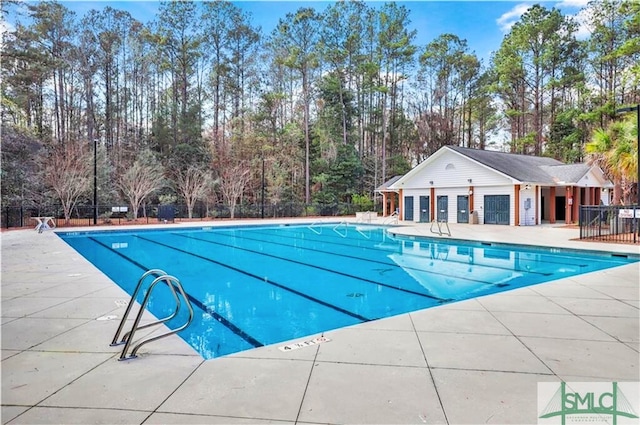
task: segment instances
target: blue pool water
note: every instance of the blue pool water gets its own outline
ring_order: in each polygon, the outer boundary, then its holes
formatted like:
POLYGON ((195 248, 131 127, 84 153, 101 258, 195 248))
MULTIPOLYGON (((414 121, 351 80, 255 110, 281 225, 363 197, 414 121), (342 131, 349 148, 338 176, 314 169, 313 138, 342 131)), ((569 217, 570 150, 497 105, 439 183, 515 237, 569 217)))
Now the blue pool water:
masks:
MULTIPOLYGON (((465 241, 395 237, 389 234, 384 227, 328 224, 314 225, 246 226, 125 231, 79 232, 57 233, 60 237, 130 294, 143 273, 149 269, 161 269, 180 280, 195 310, 194 323, 178 334, 206 359, 296 338, 319 334, 324 331, 479 296, 635 262, 638 258, 556 249, 501 245, 465 241)), ((158 317, 166 317, 176 305, 169 300, 168 291, 161 286, 152 296, 147 308, 158 317)))

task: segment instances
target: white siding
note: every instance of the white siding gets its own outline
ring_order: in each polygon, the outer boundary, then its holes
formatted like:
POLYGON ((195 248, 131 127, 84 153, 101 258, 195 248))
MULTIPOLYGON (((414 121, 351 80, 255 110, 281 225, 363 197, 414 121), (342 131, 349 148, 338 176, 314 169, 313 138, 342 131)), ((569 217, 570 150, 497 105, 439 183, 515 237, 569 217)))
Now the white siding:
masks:
POLYGON ((522 226, 535 225, 536 217, 539 217, 541 212, 540 205, 540 199, 536 199, 535 186, 531 186, 529 189, 523 188, 520 191, 520 207, 519 222, 518 224, 522 226), (527 199, 530 199, 530 207, 527 211, 525 203, 527 199))
POLYGON ((495 171, 474 162, 470 159, 454 152, 446 151, 432 163, 423 169, 399 187, 406 191, 410 189, 424 189, 428 190, 431 186, 430 182, 433 181, 433 187, 440 188, 464 187, 473 186, 489 186, 511 184, 513 183, 512 179, 502 175, 495 171), (446 168, 450 165, 449 169, 446 168))

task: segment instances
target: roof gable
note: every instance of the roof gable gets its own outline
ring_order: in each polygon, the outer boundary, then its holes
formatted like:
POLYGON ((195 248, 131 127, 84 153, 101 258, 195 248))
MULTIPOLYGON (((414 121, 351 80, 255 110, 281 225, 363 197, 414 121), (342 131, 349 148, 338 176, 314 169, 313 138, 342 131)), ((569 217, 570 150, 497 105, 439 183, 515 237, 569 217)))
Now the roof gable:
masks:
POLYGON ((386 182, 379 189, 383 187, 393 190, 401 188, 428 167, 447 155, 455 154, 468 159, 472 162, 480 165, 484 168, 511 180, 514 184, 523 183, 533 183, 553 186, 558 185, 583 183, 591 174, 602 183, 607 182, 598 166, 591 166, 585 163, 573 164, 566 164, 553 158, 474 149, 448 145, 440 149, 399 179, 394 178, 386 182))
POLYGON ((455 146, 447 146, 451 149, 476 161, 499 172, 522 182, 553 183, 551 176, 541 169, 541 166, 565 165, 566 164, 552 158, 509 153, 494 151, 480 150, 455 146))

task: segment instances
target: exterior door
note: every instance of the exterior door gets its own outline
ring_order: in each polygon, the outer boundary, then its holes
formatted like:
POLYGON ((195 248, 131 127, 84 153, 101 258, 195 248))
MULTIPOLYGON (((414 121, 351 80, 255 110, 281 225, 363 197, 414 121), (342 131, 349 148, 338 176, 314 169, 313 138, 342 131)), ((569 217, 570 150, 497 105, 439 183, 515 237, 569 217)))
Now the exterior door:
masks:
POLYGON ((437 199, 437 218, 439 222, 447 222, 448 220, 448 196, 438 196, 437 199))
POLYGON ((468 209, 469 205, 469 198, 467 195, 457 196, 457 223, 469 223, 469 211, 468 209))
POLYGON ((404 199, 404 220, 407 221, 413 221, 414 213, 414 197, 412 196, 405 196, 404 199))
POLYGON ((510 225, 510 195, 490 195, 488 196, 484 196, 484 224, 491 224, 510 225))
POLYGON ((429 212, 429 196, 420 196, 419 200, 420 208, 420 222, 428 222, 430 221, 429 212))

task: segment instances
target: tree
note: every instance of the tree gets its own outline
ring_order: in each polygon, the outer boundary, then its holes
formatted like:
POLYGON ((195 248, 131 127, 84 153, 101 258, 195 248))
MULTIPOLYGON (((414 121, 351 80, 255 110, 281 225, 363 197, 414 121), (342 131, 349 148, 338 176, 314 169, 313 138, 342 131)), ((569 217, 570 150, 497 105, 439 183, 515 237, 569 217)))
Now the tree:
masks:
POLYGON ((43 157, 42 161, 41 178, 56 195, 62 206, 64 213, 66 225, 70 220, 72 212, 80 198, 88 192, 91 186, 91 156, 88 151, 84 151, 78 146, 74 144, 69 144, 65 145, 59 145, 49 148, 49 152, 43 157))
POLYGON ((563 16, 557 8, 549 10, 539 5, 534 5, 524 14, 507 35, 493 60, 498 79, 497 90, 505 105, 506 113, 511 125, 511 151, 516 152, 516 144, 522 148, 529 144, 517 143, 533 138, 534 142, 524 153, 531 153, 539 155, 543 152, 545 128, 554 120, 556 99, 555 88, 558 80, 562 79, 565 70, 573 71, 565 64, 570 63, 579 46, 575 39, 576 25, 570 18, 563 16))
POLYGON ((475 54, 470 53, 466 41, 452 34, 445 34, 440 36, 426 46, 419 59, 420 67, 417 77, 420 91, 424 93, 413 102, 419 121, 419 140, 425 145, 423 149, 430 154, 447 144, 471 146, 471 135, 472 93, 480 71, 480 63, 475 54))
POLYGON ((4 124, 2 132, 2 140, 1 180, 2 206, 28 204, 30 200, 39 195, 40 189, 40 179, 36 179, 38 165, 36 160, 42 147, 37 138, 26 130, 4 124))
POLYGON ((121 173, 116 185, 121 191, 123 195, 129 202, 131 206, 134 220, 138 218, 138 211, 142 203, 147 197, 160 189, 165 185, 164 180, 164 174, 162 166, 153 153, 149 150, 143 150, 138 155, 137 159, 121 173))
POLYGON ((235 210, 238 200, 242 195, 250 179, 250 169, 247 163, 243 162, 240 162, 232 165, 230 164, 220 171, 219 176, 219 180, 220 190, 224 201, 229 208, 231 218, 235 218, 235 210))
POLYGON ((410 23, 409 10, 405 7, 390 2, 384 4, 379 14, 380 24, 380 31, 378 35, 379 55, 381 62, 381 68, 382 85, 380 105, 382 137, 381 156, 381 180, 385 181, 387 177, 387 156, 391 157, 397 153, 399 141, 395 129, 395 121, 402 104, 402 95, 404 82, 407 78, 407 72, 413 64, 416 48, 413 44, 417 31, 408 29, 410 23))
POLYGON ((638 130, 634 122, 636 118, 630 116, 623 120, 611 122, 606 129, 599 128, 594 131, 591 142, 586 145, 586 152, 591 155, 590 161, 601 167, 614 183, 613 204, 620 204, 624 198, 625 203, 630 203, 630 194, 631 182, 637 181, 638 153, 638 130))
POLYGON ((304 137, 305 147, 305 200, 308 204, 310 200, 310 115, 312 72, 319 66, 317 48, 318 38, 318 26, 320 18, 313 8, 301 8, 294 14, 289 13, 284 20, 280 20, 276 29, 277 43, 283 47, 283 51, 286 55, 279 58, 285 66, 298 72, 301 80, 304 137))
POLYGON ((203 199, 210 187, 213 180, 211 173, 197 166, 192 165, 185 169, 178 169, 175 173, 175 181, 176 189, 185 200, 187 207, 189 219, 193 218, 193 208, 198 200, 203 199))

